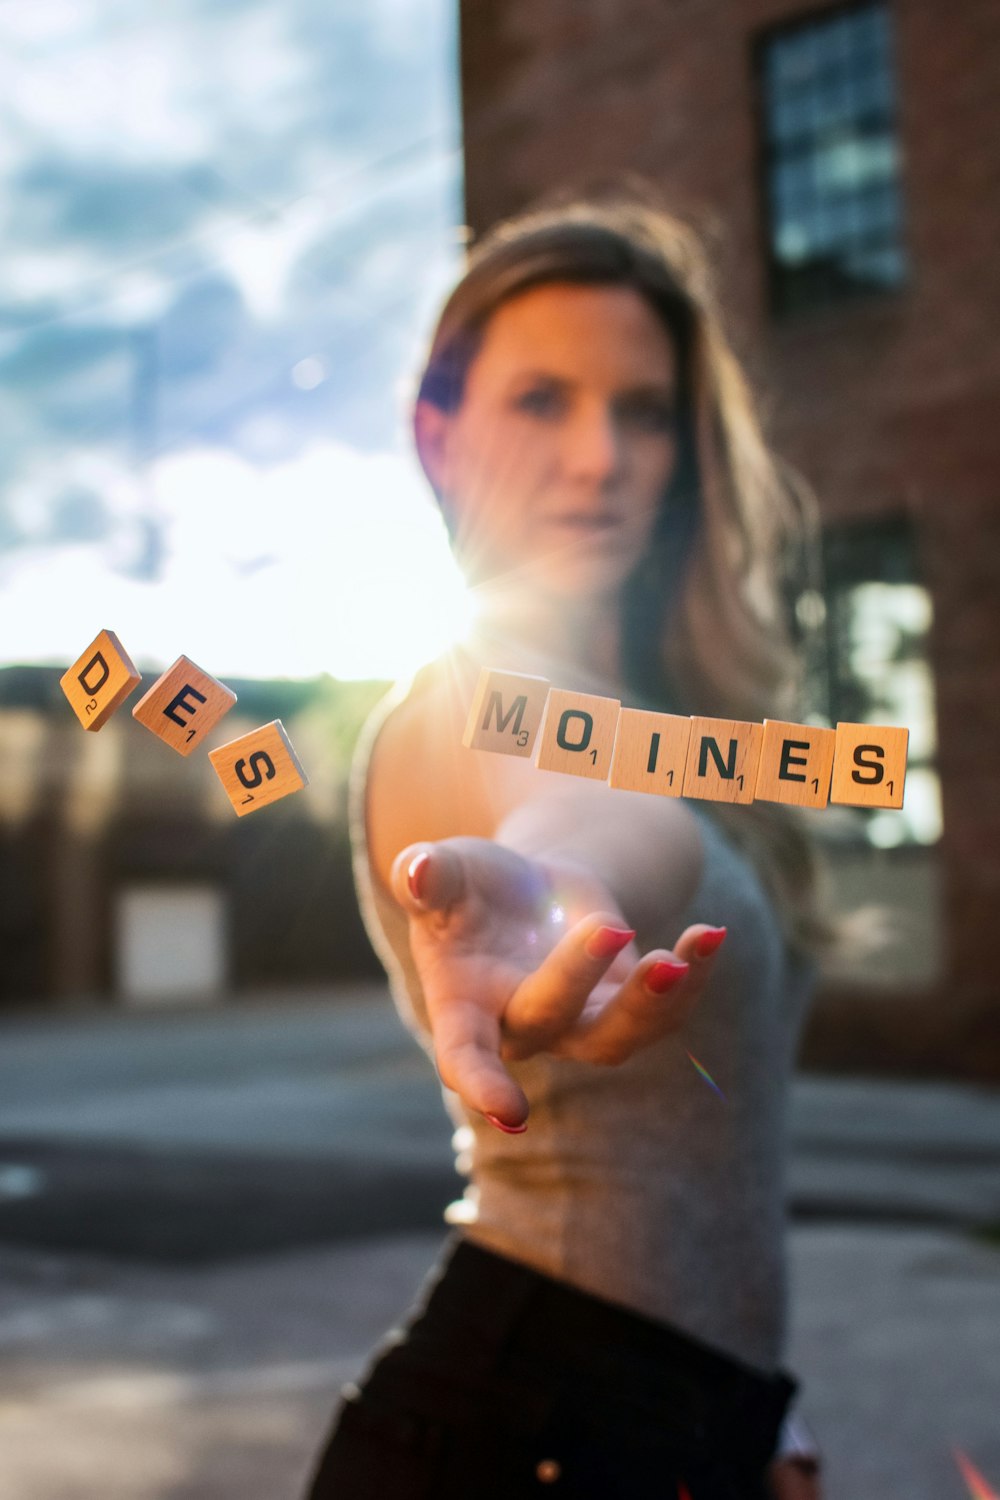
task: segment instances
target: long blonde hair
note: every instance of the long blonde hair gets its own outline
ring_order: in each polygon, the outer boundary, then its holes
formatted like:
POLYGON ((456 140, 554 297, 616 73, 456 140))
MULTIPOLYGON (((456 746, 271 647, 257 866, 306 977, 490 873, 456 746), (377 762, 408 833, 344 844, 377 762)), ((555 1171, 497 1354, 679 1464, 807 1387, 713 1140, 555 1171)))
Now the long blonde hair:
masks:
MULTIPOLYGON (((544 282, 626 285, 640 293, 661 319, 676 347, 679 367, 678 462, 663 502, 650 555, 629 583, 623 601, 624 683, 649 704, 677 712, 740 720, 795 717, 800 682, 799 658, 791 638, 781 576, 788 556, 803 556, 816 523, 810 492, 767 448, 745 376, 725 336, 705 249, 694 231, 667 211, 653 186, 633 179, 624 186, 582 194, 562 194, 495 226, 471 249, 465 272, 440 311, 416 397, 451 412, 462 400, 465 376, 481 344, 488 320, 501 303, 544 282)), ((769 887, 790 940, 798 947, 813 950, 825 937, 812 844, 792 808, 756 802, 748 807, 711 806, 729 834, 753 859, 769 887)))

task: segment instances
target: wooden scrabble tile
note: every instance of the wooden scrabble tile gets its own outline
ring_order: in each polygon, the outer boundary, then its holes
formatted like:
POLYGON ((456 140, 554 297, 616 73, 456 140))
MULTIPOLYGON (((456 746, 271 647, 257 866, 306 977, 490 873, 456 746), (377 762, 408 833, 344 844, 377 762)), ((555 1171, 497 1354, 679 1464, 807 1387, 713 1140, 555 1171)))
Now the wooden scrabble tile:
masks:
POLYGON ((609 778, 611 787, 677 797, 681 795, 691 728, 691 718, 623 707, 620 713, 609 778))
POLYGON ((189 755, 237 701, 237 695, 182 654, 154 683, 132 710, 133 717, 182 755, 189 755))
POLYGON ((836 735, 833 729, 765 719, 755 793, 755 799, 778 802, 811 808, 824 808, 828 801, 836 735))
POLYGON ((608 777, 620 709, 620 700, 556 689, 549 692, 536 763, 537 768, 604 780, 608 777))
POLYGON ((297 757, 280 720, 276 720, 209 752, 209 758, 239 816, 243 816, 299 790, 308 784, 308 779, 297 757))
POLYGON ((463 745, 468 748, 492 751, 522 757, 530 757, 533 753, 550 686, 547 679, 483 668, 478 681, 462 740, 463 745))
POLYGON ((750 804, 754 798, 763 727, 758 723, 695 717, 691 719, 691 732, 682 795, 699 799, 744 804, 750 804))
POLYGON ((907 728, 849 723, 837 723, 836 739, 830 802, 867 807, 902 808, 903 802, 908 736, 907 728))
POLYGON ((102 630, 86 650, 60 679, 60 685, 79 721, 87 731, 96 731, 101 728, 141 681, 141 677, 117 636, 111 630, 102 630))

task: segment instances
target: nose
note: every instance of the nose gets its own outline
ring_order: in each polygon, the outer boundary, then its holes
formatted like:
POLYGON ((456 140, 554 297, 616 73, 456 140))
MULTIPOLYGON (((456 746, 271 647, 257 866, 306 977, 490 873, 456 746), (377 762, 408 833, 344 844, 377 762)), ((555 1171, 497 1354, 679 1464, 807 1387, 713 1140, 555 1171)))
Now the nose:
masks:
POLYGON ((613 408, 604 403, 595 402, 581 405, 565 429, 564 464, 567 476, 580 481, 605 482, 617 472, 622 460, 621 435, 613 408))

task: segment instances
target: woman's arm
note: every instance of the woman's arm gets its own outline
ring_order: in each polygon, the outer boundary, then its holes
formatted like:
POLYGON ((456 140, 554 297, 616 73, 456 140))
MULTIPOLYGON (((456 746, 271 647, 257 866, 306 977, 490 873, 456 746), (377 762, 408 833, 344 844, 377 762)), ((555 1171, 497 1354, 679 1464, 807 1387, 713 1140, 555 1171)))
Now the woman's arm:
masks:
POLYGON ((387 720, 374 747, 369 768, 367 807, 368 850, 376 875, 387 887, 396 854, 410 844, 463 835, 492 839, 524 855, 577 863, 599 879, 645 942, 661 942, 673 936, 676 918, 689 904, 701 874, 702 842, 697 817, 682 800, 614 789, 604 782, 538 770, 526 760, 467 749, 460 743, 467 705, 462 685, 446 677, 427 692, 409 699, 387 720))
POLYGON ((687 904, 700 876, 701 838, 690 809, 590 782, 571 785, 523 763, 466 751, 439 704, 422 704, 423 712, 394 715, 377 743, 369 777, 368 836, 375 876, 383 881, 409 916, 409 944, 422 986, 442 1080, 472 1106, 506 1128, 523 1128, 527 1100, 502 1063, 543 1050, 592 1062, 617 1063, 682 1023, 704 985, 720 935, 699 923, 667 947, 672 918, 687 904), (637 926, 658 945, 642 957, 633 940, 637 926))

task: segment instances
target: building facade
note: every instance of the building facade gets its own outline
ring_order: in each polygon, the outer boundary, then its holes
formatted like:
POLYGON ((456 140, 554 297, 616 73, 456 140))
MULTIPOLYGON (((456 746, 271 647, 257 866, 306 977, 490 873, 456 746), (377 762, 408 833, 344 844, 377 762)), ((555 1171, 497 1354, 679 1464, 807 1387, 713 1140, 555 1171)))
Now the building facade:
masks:
POLYGON ((308 985, 379 974, 354 901, 346 820, 346 779, 351 744, 365 713, 384 689, 384 684, 313 682, 230 682, 239 700, 205 742, 213 748, 280 717, 310 778, 306 789, 239 819, 202 746, 186 759, 133 719, 131 699, 96 733, 83 732, 59 688, 59 668, 14 667, 0 674, 0 1006, 95 1004, 147 1005, 212 1002, 235 992, 308 985))
POLYGON ((814 603, 828 647, 825 670, 829 715, 911 722, 912 826, 872 825, 832 850, 844 906, 888 899, 897 941, 828 977, 806 1039, 806 1059, 831 1065, 887 1066, 995 1077, 1000 1073, 1000 1019, 992 939, 1000 898, 1000 801, 995 782, 1000 623, 1000 133, 1000 7, 991 0, 892 0, 837 6, 807 0, 461 0, 461 67, 467 221, 473 235, 552 189, 637 172, 664 188, 677 211, 705 234, 716 264, 729 333, 757 389, 769 438, 818 491, 826 534, 826 598, 814 603))

